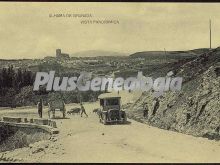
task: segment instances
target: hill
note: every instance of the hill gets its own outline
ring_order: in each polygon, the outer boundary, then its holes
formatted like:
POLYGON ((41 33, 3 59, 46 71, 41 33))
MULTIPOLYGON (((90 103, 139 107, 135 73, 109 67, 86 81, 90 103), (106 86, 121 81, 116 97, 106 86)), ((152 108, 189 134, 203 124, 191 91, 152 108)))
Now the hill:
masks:
POLYGON ((133 54, 130 55, 130 57, 135 58, 142 58, 153 59, 157 58, 164 59, 176 59, 180 60, 182 59, 191 58, 197 56, 201 54, 209 51, 209 49, 205 48, 199 48, 201 49, 197 49, 185 51, 165 51, 167 52, 163 51, 149 51, 137 52, 133 54))
MULTIPOLYGON (((219 139, 220 135, 220 108, 219 110, 220 104, 219 100, 220 92, 219 94, 220 80, 220 47, 209 51, 198 56, 188 61, 181 63, 177 63, 180 65, 177 67, 169 67, 173 69, 175 76, 179 76, 183 77, 183 84, 181 92, 167 92, 157 100, 160 106, 156 107, 156 99, 154 99, 151 92, 143 93, 139 99, 134 103, 126 107, 129 109, 128 113, 130 117, 139 121, 144 122, 157 127, 165 129, 170 130, 176 131, 197 136, 207 137, 213 139, 219 139), (143 119, 143 108, 142 104, 147 102, 149 109, 149 114, 147 119, 143 119)), ((159 72, 159 70, 155 70, 155 74, 159 72)), ((197 51, 200 52, 201 50, 197 51)))
POLYGON ((73 57, 92 57, 107 56, 124 56, 128 55, 126 53, 122 53, 111 51, 95 50, 89 50, 87 51, 83 51, 72 54, 70 55, 73 57))

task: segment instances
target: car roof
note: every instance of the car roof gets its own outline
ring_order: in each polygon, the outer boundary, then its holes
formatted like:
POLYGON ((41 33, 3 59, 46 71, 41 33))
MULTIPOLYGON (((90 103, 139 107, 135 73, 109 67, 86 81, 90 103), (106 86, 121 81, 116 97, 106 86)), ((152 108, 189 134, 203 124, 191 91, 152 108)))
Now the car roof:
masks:
POLYGON ((108 99, 113 98, 120 98, 122 97, 117 94, 111 93, 104 93, 102 94, 101 94, 97 97, 100 99, 105 99, 108 98, 106 99, 110 98, 108 99))

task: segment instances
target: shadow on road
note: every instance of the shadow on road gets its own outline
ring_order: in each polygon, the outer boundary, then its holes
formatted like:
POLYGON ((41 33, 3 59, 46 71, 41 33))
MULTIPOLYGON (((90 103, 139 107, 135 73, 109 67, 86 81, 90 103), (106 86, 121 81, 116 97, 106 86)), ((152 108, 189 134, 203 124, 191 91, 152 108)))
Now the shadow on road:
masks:
POLYGON ((71 119, 68 117, 64 117, 66 118, 60 117, 57 117, 53 118, 50 119, 71 119))
POLYGON ((127 123, 108 123, 105 125, 111 125, 109 126, 114 125, 129 125, 133 122, 127 121, 125 122, 127 123))

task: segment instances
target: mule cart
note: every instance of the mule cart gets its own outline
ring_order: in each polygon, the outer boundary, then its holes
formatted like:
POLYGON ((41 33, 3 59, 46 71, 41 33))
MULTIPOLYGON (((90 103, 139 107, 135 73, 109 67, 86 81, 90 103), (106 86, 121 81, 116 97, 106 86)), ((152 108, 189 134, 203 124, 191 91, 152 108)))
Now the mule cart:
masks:
POLYGON ((49 118, 51 118, 51 114, 52 114, 52 118, 55 118, 55 113, 56 111, 60 111, 62 114, 64 119, 66 116, 66 110, 64 101, 60 100, 55 100, 57 101, 50 101, 48 104, 48 114, 49 118))

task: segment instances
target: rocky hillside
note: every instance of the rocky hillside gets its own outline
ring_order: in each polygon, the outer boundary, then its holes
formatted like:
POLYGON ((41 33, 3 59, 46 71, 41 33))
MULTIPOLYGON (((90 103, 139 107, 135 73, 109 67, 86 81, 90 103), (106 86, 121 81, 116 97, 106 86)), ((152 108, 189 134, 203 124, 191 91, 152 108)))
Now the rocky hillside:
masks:
POLYGON ((167 52, 163 51, 149 51, 137 52, 133 54, 130 55, 130 57, 135 58, 142 58, 153 59, 157 58, 162 59, 166 58, 169 59, 183 59, 190 58, 196 56, 197 56, 208 51, 210 49, 204 48, 200 48, 202 49, 197 49, 185 51, 165 51, 167 52))
POLYGON ((220 93, 220 48, 208 51, 187 62, 184 62, 181 66, 175 67, 175 70, 171 70, 175 73, 175 76, 179 76, 183 77, 183 84, 182 88, 180 92, 167 92, 163 94, 165 95, 159 97, 157 101, 153 96, 151 92, 147 92, 143 93, 141 97, 134 103, 126 106, 129 117, 141 122, 164 129, 176 131, 197 136, 207 137, 211 139, 220 139, 220 93), (147 119, 143 117, 143 105, 141 104, 148 102, 149 112, 147 119))

